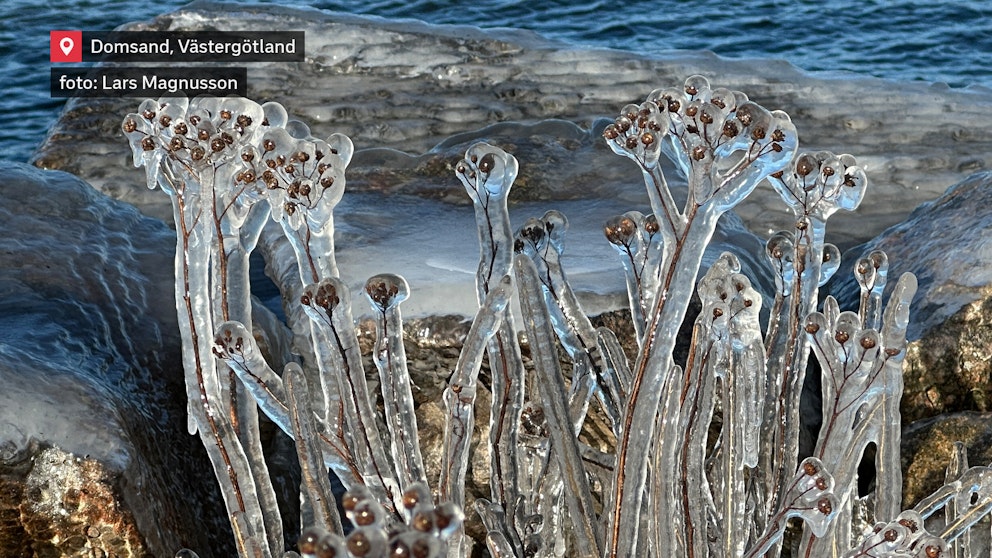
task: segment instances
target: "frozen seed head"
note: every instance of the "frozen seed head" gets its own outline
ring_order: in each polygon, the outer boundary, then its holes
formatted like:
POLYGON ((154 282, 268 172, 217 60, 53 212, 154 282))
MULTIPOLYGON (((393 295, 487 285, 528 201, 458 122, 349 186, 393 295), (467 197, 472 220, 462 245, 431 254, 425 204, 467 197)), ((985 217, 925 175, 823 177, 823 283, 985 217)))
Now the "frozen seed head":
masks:
POLYGON ((355 531, 349 535, 346 541, 348 551, 353 555, 360 558, 370 555, 372 551, 372 543, 368 536, 363 531, 355 531))
POLYGON ((315 285, 311 285, 306 288, 300 299, 301 304, 308 306, 316 306, 329 312, 333 310, 341 301, 336 284, 330 279, 326 279, 315 285))
POLYGON ((452 502, 443 502, 435 508, 434 514, 436 527, 440 530, 440 535, 445 538, 449 537, 456 531, 463 521, 464 516, 460 508, 452 502))
POLYGON ((803 177, 810 175, 816 170, 819 165, 818 163, 811 155, 804 153, 797 160, 795 167, 795 171, 798 176, 803 177))
POLYGON ((645 217, 643 225, 646 232, 651 235, 658 233, 660 231, 660 227, 657 218, 653 213, 645 217))
POLYGON ((381 274, 373 277, 368 280, 365 287, 365 291, 367 296, 374 306, 381 312, 383 312, 397 306, 408 298, 409 294, 409 287, 404 278, 398 275, 390 274, 381 274))
POLYGON ((914 521, 910 519, 904 518, 898 520, 899 524, 907 528, 910 532, 914 533, 919 530, 919 525, 914 521))
POLYGON ((356 526, 363 527, 371 525, 382 519, 378 515, 372 505, 366 501, 358 504, 352 512, 352 519, 356 526))
POLYGON ((817 503, 817 508, 819 512, 825 515, 829 515, 833 510, 833 506, 831 501, 827 498, 821 498, 817 503))
POLYGON ((414 530, 426 533, 432 532, 435 528, 434 514, 433 511, 422 510, 414 514, 410 521, 410 525, 414 530))
POLYGON ((429 491, 426 486, 420 483, 415 483, 407 488, 402 495, 402 502, 405 509, 412 510, 419 505, 432 503, 432 499, 429 491))
POLYGON ((342 498, 341 502, 342 504, 342 508, 347 512, 351 512, 355 510, 360 502, 361 502, 361 498, 356 494, 350 492, 346 492, 342 498))
POLYGON ((311 527, 304 530, 298 542, 298 547, 301 553, 306 554, 313 554, 316 552, 319 541, 323 536, 327 534, 323 529, 316 527, 311 527))
MULTIPOLYGON (((629 246, 637 232, 637 225, 635 221, 626 215, 621 215, 610 219, 604 226, 604 233, 608 241, 617 246, 629 246)), ((657 228, 656 219, 654 223, 657 228)))
POLYGON ((342 540, 336 535, 330 534, 325 534, 318 542, 314 554, 316 558, 348 558, 348 554, 342 540))
POLYGON ((698 95, 704 91, 709 90, 709 82, 705 77, 698 75, 693 75, 686 79, 684 86, 685 93, 693 97, 698 95))

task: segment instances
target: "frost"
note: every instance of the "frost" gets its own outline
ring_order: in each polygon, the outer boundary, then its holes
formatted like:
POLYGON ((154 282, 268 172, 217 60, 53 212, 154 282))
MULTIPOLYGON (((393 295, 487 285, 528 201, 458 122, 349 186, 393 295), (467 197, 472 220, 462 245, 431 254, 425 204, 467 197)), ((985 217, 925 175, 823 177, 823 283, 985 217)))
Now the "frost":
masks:
POLYGON ((629 360, 615 331, 594 327, 569 282, 563 260, 569 221, 557 210, 529 219, 513 232, 506 204, 519 167, 511 153, 482 142, 471 146, 453 168, 473 203, 480 249, 476 275, 477 311, 443 393, 445 423, 439 471, 428 470, 422 457, 400 306, 411 294, 406 280, 390 273, 371 277, 363 288, 377 329, 374 351, 380 394, 372 392, 362 363, 350 292, 339 278, 334 249, 334 209, 342 197, 354 145, 340 133, 320 141, 276 103, 214 98, 146 100, 122 122, 136 166, 145 166, 148 187, 161 187, 172 199, 177 231, 176 289, 191 430, 199 433, 214 466, 241 556, 298 556, 284 548, 281 517, 258 441, 258 410, 295 441, 302 472, 302 516, 308 527, 298 539, 299 556, 469 556, 474 550, 465 529, 466 482, 479 389, 491 388, 489 497, 474 500, 493 557, 779 556, 790 518, 804 526, 790 535, 802 556, 977 556, 979 543, 970 530, 992 510, 992 474, 988 467, 969 467, 961 446, 943 487, 910 510, 901 510, 900 425, 901 370, 915 277, 901 276, 883 305, 889 263, 881 251, 864 255, 853 268, 862 292, 858 311, 842 312, 832 297, 818 307, 820 287, 843 268, 838 248, 826 242, 826 221, 834 212, 855 210, 867 192, 867 174, 851 155, 799 152, 797 132, 787 114, 762 108, 743 93, 712 87, 702 76, 691 76, 682 87, 655 90, 642 103, 627 105, 603 134, 608 147, 637 164, 643 175, 652 213, 630 211, 608 221, 603 230, 619 257, 634 325, 636 358, 629 360), (724 253, 703 271, 703 255, 722 216, 767 182, 795 214, 794 226, 769 238, 765 252, 776 283, 773 297, 763 300, 732 253, 724 253), (297 355, 278 373, 265 362, 252 334, 248 260, 270 218, 292 246, 292 262, 277 262, 293 280, 284 296, 297 355), (798 454, 800 395, 811 351, 822 369, 824 421, 811 457, 798 454), (874 491, 862 499, 856 491, 860 457, 872 444, 877 449, 874 491), (694 297, 700 304, 685 362, 674 362, 675 341, 694 297), (348 488, 340 503, 353 527, 345 533, 330 487, 331 472, 348 488), (673 196, 661 159, 669 159, 688 186, 686 195, 673 196), (943 510, 946 525, 940 533, 927 533, 922 521, 943 510), (588 436, 594 420, 601 432, 593 444, 588 436), (763 329, 759 319, 763 303, 770 315, 763 329))

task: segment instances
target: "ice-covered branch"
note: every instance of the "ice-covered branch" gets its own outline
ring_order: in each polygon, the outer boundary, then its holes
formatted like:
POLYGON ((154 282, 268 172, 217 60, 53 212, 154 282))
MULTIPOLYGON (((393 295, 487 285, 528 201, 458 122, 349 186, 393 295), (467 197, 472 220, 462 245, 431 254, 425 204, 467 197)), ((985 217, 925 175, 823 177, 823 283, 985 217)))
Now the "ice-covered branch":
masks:
POLYGON ((407 368, 406 354, 403 342, 402 320, 399 305, 409 297, 409 288, 404 278, 391 274, 382 274, 371 278, 366 282, 365 293, 374 310, 377 337, 373 358, 379 374, 387 427, 390 435, 390 447, 395 465, 397 478, 402 486, 411 486, 416 483, 427 485, 427 479, 421 453, 409 372, 407 368))
MULTIPOLYGON (((643 128, 639 120, 628 124, 631 115, 625 112, 603 135, 614 150, 638 157, 640 146, 655 142, 655 126, 665 131, 667 152, 688 179, 689 194, 683 211, 670 211, 668 196, 661 196, 656 211, 664 244, 673 246, 662 262, 661 280, 646 322, 644 338, 636 364, 618 439, 616 470, 607 518, 606 556, 633 556, 637 544, 649 452, 655 439, 653 426, 661 403, 656 394, 664 392, 674 366, 672 355, 677 331, 685 316, 702 257, 720 216, 745 198, 766 177, 785 168, 798 145, 794 126, 784 113, 769 112, 740 95, 724 90, 711 90, 706 80, 698 75, 688 79, 683 90, 666 90, 651 95, 643 108, 666 116, 646 115, 643 128)), ((649 194, 659 183, 648 179, 649 194)))
MULTIPOLYGON (((473 201, 481 249, 477 277, 477 291, 479 303, 483 302, 488 293, 502 277, 511 273, 514 243, 507 206, 509 192, 517 173, 517 161, 513 156, 498 148, 484 143, 476 143, 468 149, 463 160, 456 165, 455 173, 473 201)), ((513 525, 516 521, 516 508, 520 492, 517 457, 520 414, 524 404, 524 368, 512 316, 507 313, 494 336, 490 339, 488 348, 489 360, 492 371, 492 405, 491 409, 490 442, 493 453, 491 484, 494 503, 503 506, 511 526, 509 534, 510 542, 519 548, 518 533, 513 525)))

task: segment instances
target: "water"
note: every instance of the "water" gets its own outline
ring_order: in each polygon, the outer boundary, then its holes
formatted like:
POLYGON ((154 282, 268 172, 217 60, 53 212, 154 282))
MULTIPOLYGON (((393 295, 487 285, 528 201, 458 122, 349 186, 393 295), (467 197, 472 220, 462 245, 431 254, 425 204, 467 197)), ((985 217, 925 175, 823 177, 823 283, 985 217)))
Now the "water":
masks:
MULTIPOLYGON (((973 1, 888 1, 842 0, 830 2, 763 0, 741 9, 726 1, 666 2, 632 1, 618 9, 615 2, 603 0, 577 4, 564 0, 536 3, 523 0, 484 0, 468 3, 433 0, 402 1, 384 0, 358 3, 316 2, 316 8, 392 18, 414 18, 432 23, 523 28, 581 47, 624 49, 641 54, 673 56, 672 49, 710 50, 729 58, 783 58, 805 70, 815 72, 853 72, 902 81, 920 80, 946 83, 953 87, 992 86, 992 3, 973 1)), ((109 30, 126 22, 148 19, 186 4, 177 0, 159 0, 154 2, 74 0, 5 0, 0 7, 0 76, 7 92, 0 100, 0 158, 25 162, 56 118, 64 101, 49 97, 48 32, 53 29, 109 30)))

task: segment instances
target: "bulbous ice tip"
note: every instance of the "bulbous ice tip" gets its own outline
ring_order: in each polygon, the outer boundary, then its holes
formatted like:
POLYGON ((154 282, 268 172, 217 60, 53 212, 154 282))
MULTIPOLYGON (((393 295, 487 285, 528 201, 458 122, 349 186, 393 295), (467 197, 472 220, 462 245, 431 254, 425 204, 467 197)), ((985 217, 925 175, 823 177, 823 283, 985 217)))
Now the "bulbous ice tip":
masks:
POLYGON ((222 359, 227 359, 238 355, 242 356, 251 349, 251 345, 247 340, 251 339, 251 334, 242 323, 235 321, 230 321, 222 323, 218 326, 215 335, 213 350, 214 355, 222 359))
POLYGON ((319 527, 308 527, 302 532, 297 544, 300 553, 304 555, 316 555, 318 544, 320 542, 321 538, 327 535, 327 531, 319 527))
POLYGON ((778 261, 784 258, 791 259, 794 249, 794 238, 791 232, 785 231, 778 231, 767 240, 766 247, 766 254, 773 265, 778 261))
POLYGON ((442 502, 434 509, 435 523, 439 531, 439 535, 444 538, 451 536, 458 528, 462 523, 464 519, 464 514, 458 506, 451 502, 442 502))
POLYGON ((703 92, 709 90, 709 83, 708 79, 700 75, 694 75, 687 78, 684 85, 684 89, 687 95, 695 97, 699 95, 703 92))
POLYGON ((856 264, 854 270, 854 275, 861 288, 871 290, 877 286, 879 287, 884 286, 888 265, 887 255, 883 251, 875 250, 859 260, 856 264))
POLYGON ((423 505, 431 505, 433 501, 428 487, 421 483, 415 483, 407 487, 402 496, 402 502, 404 507, 408 510, 412 510, 417 507, 423 505))
POLYGON ((515 253, 540 252, 547 241, 546 228, 545 224, 542 220, 531 217, 518 230, 515 236, 514 247, 515 253))
POLYGON ((398 275, 386 273, 375 276, 366 281, 365 292, 369 300, 378 310, 383 312, 398 305, 409 297, 409 288, 408 284, 404 278, 398 275))
POLYGON ((301 304, 308 307, 315 306, 322 308, 327 311, 332 311, 341 303, 344 295, 340 281, 333 278, 325 279, 318 283, 309 285, 305 288, 300 300, 301 304))
POLYGON ((386 549, 386 536, 382 529, 359 529, 349 534, 346 540, 347 551, 353 556, 359 558, 384 556, 386 549))
POLYGON ((608 241, 617 246, 629 246, 633 240, 637 232, 637 223, 630 217, 626 215, 622 215, 611 218, 604 226, 604 233, 608 241))
POLYGON ((821 268, 821 273, 819 285, 822 286, 834 275, 839 268, 841 263, 841 254, 839 249, 835 244, 825 243, 823 249, 821 268))
POLYGON ((464 159, 455 167, 456 175, 466 188, 473 201, 479 201, 483 197, 503 197, 507 196, 518 171, 517 159, 500 148, 481 142, 473 145, 466 151, 464 159))

